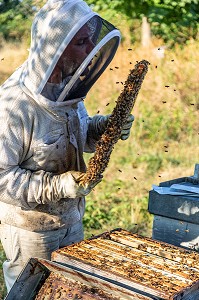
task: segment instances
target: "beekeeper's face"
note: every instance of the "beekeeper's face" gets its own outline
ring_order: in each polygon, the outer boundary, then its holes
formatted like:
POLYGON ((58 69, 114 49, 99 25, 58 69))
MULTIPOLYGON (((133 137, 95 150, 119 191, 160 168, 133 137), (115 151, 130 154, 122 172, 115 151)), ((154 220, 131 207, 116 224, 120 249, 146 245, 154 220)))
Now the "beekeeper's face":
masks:
MULTIPOLYGON (((73 38, 61 56, 57 64, 57 67, 61 70, 62 74, 62 79, 66 77, 74 74, 74 73, 93 49, 94 48, 94 44, 92 41, 92 34, 90 29, 86 23, 77 33, 73 38)), ((85 69, 84 74, 86 71, 85 69)))

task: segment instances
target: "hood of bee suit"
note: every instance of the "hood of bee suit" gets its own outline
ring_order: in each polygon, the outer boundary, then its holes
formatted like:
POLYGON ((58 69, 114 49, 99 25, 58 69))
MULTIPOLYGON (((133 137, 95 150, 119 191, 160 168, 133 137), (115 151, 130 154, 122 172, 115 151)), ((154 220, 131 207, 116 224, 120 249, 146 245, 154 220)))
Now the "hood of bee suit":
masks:
POLYGON ((37 99, 42 96, 42 92, 52 73, 60 57, 78 31, 87 23, 92 32, 92 40, 94 47, 72 76, 69 77, 61 91, 59 97, 53 101, 61 102, 65 100, 80 98, 85 97, 87 93, 109 64, 113 58, 120 42, 120 32, 111 24, 102 18, 96 13, 82 0, 49 0, 36 15, 32 25, 31 34, 31 45, 28 60, 22 65, 23 71, 20 79, 20 83, 25 92, 30 93, 32 97, 37 99), (86 77, 82 75, 87 67, 88 71, 86 77))

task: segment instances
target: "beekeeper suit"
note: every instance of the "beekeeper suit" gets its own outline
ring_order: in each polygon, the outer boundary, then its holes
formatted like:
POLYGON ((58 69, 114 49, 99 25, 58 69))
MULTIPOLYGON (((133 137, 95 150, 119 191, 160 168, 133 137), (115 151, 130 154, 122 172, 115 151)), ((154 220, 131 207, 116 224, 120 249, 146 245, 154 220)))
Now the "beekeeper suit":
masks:
MULTIPOLYGON (((89 117, 84 105, 84 99, 89 90, 109 64, 117 49, 120 39, 120 33, 115 27, 103 19, 97 14, 82 0, 53 0, 48 2, 37 14, 32 25, 30 54, 28 58, 18 70, 1 86, 0 93, 1 100, 0 119, 0 192, 1 241, 5 250, 7 259, 3 265, 4 274, 8 292, 30 256, 50 259, 51 252, 61 247, 82 240, 83 236, 82 219, 84 214, 85 204, 84 196, 90 192, 94 186, 80 187, 75 180, 77 172, 85 172, 85 165, 82 152, 95 152, 95 145, 105 128, 107 117, 97 115, 93 117, 89 117)), ((128 136, 130 125, 126 132, 128 136)))

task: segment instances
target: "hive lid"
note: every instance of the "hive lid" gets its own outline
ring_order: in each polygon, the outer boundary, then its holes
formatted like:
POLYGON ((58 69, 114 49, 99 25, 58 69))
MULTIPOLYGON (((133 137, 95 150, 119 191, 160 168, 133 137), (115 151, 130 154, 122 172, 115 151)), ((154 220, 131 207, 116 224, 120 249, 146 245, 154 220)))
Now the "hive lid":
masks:
MULTIPOLYGON (((186 195, 181 195, 169 194, 161 194, 154 190, 150 190, 149 193, 148 211, 155 215, 167 217, 173 219, 191 223, 199 224, 199 193, 190 193, 186 195)), ((180 179, 162 183, 161 182, 160 187, 167 188, 171 186, 176 187, 183 187, 183 189, 191 189, 197 191, 199 188, 199 184, 195 184, 188 182, 187 183, 185 178, 180 179)))
POLYGON ((160 183, 158 187, 154 186, 153 190, 149 191, 149 195, 148 210, 152 214, 186 222, 195 224, 199 224, 199 164, 196 164, 195 167, 194 175, 189 177, 184 177, 160 183))
POLYGON ((52 258, 57 262, 79 268, 84 272, 100 277, 119 286, 122 286, 130 290, 135 290, 139 293, 153 299, 167 299, 180 300, 191 299, 191 295, 195 293, 199 296, 199 254, 194 252, 177 247, 133 234, 123 229, 116 229, 98 236, 58 250, 53 253, 52 258))

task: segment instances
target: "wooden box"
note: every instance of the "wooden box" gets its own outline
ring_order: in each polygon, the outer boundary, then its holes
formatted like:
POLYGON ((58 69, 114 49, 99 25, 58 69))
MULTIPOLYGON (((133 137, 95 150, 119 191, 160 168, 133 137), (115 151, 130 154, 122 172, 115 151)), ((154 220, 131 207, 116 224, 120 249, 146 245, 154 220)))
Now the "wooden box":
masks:
MULTIPOLYGON (((194 196, 183 195, 161 194, 154 190, 149 191, 149 198, 148 209, 150 213, 154 215, 153 228, 153 232, 152 236, 154 239, 169 243, 174 245, 191 249, 198 251, 199 249, 199 194, 194 194, 194 196)), ((160 183, 159 187, 166 188, 170 188, 174 184, 191 186, 199 190, 199 164, 196 164, 195 169, 194 176, 180 178, 160 183)))
POLYGON ((73 245, 65 247, 53 252, 52 259, 58 263, 71 266, 86 273, 103 279, 108 282, 111 282, 118 286, 125 288, 126 290, 133 291, 150 299, 196 300, 199 300, 199 255, 198 253, 148 238, 142 237, 122 229, 116 229, 111 231, 73 245))

